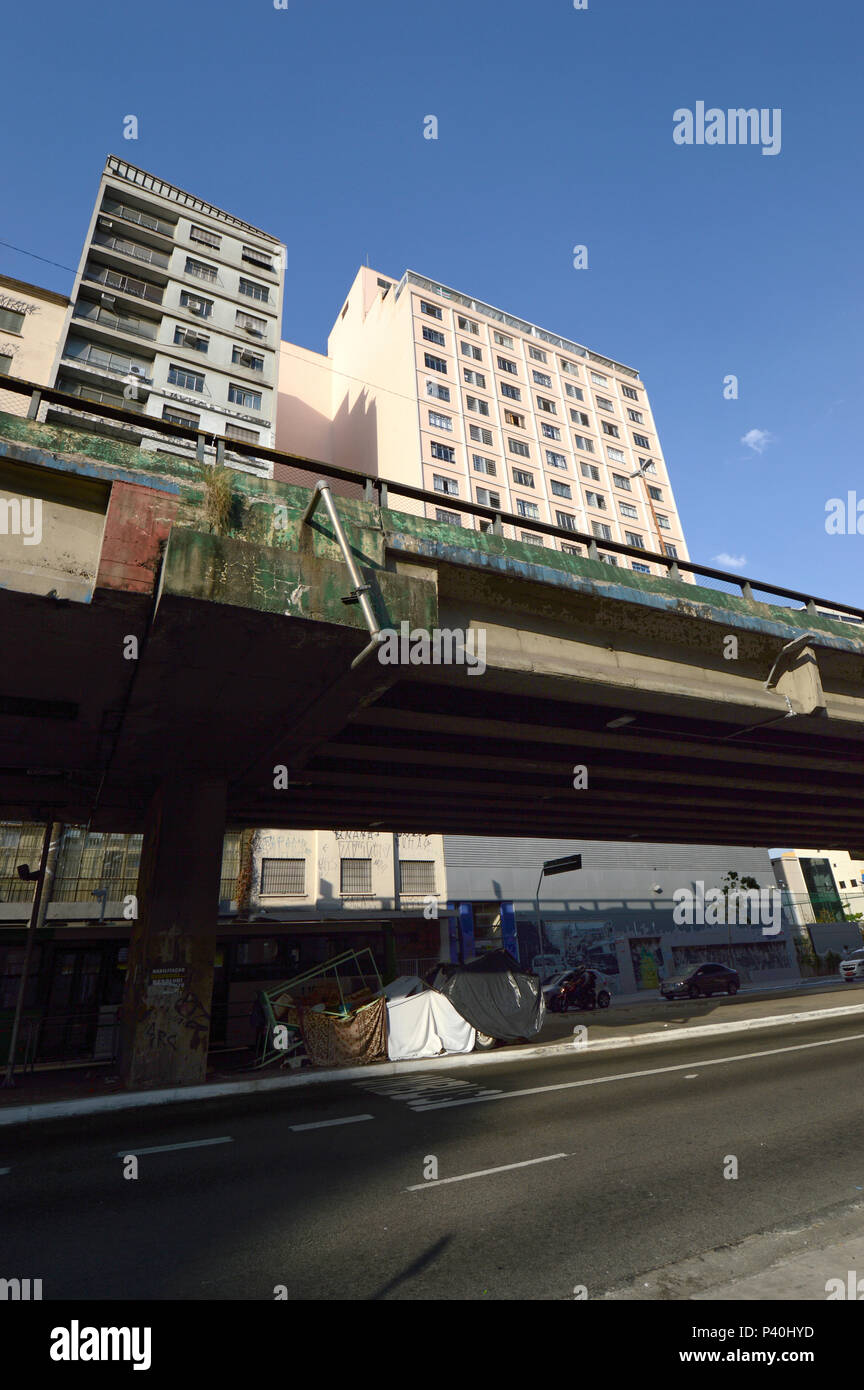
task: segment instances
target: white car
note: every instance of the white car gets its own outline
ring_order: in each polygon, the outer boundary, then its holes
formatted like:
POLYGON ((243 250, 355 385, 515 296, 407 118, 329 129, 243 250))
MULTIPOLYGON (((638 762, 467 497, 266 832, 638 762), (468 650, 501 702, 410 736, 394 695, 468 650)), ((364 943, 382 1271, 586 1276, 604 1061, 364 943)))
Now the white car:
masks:
POLYGON ((864 947, 852 952, 841 960, 839 970, 840 978, 848 983, 858 979, 864 979, 864 947))

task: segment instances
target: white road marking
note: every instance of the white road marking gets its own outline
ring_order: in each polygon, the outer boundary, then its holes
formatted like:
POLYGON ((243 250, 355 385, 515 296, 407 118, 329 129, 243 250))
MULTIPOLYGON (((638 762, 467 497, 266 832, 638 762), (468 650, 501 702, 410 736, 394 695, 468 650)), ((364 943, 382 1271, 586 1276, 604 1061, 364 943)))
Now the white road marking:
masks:
POLYGON ((360 1114, 351 1116, 304 1124, 290 1126, 292 1131, 302 1131, 363 1121, 373 1120, 375 1118, 370 1114, 360 1114))
MULTIPOLYGON (((693 1062, 680 1064, 570 1082, 504 1092, 497 1095, 473 1097, 460 1100, 429 1103, 424 1109, 452 1108, 488 1101, 503 1100, 561 1090, 585 1087, 682 1071, 693 1062)), ((720 1065, 835 1045, 864 1039, 864 1033, 844 1037, 750 1053, 740 1054, 700 1062, 700 1067, 720 1065)))
POLYGON ((477 1171, 472 1173, 441 1179, 428 1181, 408 1187, 405 1191, 417 1191, 442 1185, 472 1179, 505 1171, 509 1171, 570 1156, 564 1152, 525 1161, 477 1171))
POLYGON ((685 1077, 685 1079, 698 1079, 698 1073, 688 1073, 685 1077))
POLYGON ((122 1158, 129 1156, 184 1150, 233 1142, 233 1137, 219 1137, 195 1141, 191 1141, 177 1144, 139 1148, 130 1147, 119 1152, 115 1155, 122 1158))

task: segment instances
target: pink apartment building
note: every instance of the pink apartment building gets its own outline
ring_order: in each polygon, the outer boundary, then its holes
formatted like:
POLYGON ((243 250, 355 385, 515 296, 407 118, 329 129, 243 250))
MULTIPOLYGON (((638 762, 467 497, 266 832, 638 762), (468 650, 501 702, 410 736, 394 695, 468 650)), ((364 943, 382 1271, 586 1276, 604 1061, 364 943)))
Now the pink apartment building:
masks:
MULTIPOLYGON (((539 521, 594 535, 600 548, 606 539, 689 559, 648 397, 638 371, 409 270, 397 281, 362 266, 330 334, 326 356, 286 342, 281 343, 276 448, 440 493, 440 505, 426 504, 426 516, 456 525, 490 527, 490 522, 459 512, 454 500, 467 500, 524 517, 524 527, 505 527, 505 534, 524 541, 585 554, 585 546, 532 530, 532 522, 539 521)), ((651 573, 649 564, 618 556, 618 563, 651 573)), ((424 505, 397 498, 394 504, 403 511, 421 511, 424 505)))

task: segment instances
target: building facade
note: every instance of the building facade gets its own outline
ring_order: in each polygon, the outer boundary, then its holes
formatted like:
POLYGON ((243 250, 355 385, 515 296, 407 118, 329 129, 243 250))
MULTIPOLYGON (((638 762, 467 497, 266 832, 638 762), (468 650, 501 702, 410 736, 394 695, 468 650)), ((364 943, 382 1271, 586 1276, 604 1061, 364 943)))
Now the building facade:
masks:
POLYGON ((223 437, 271 447, 275 439, 277 376, 286 247, 274 236, 115 156, 108 156, 102 175, 54 365, 55 386, 68 394, 134 411, 145 418, 154 417, 223 437))
MULTIPOLYGON (((531 529, 534 520, 593 535, 602 554, 602 541, 609 540, 686 559, 688 552, 646 390, 636 370, 409 270, 398 282, 362 266, 330 334, 326 356, 282 343, 277 446, 438 493, 441 505, 425 504, 425 515, 445 522, 488 529, 492 522, 457 512, 452 501, 457 498, 520 515, 525 525, 504 530, 526 542, 583 552, 585 547, 531 529)), ((606 555, 602 558, 650 573, 649 563, 606 555)), ((420 506, 400 498, 398 507, 414 511, 420 506)))
POLYGON ((798 978, 792 928, 782 915, 778 931, 763 921, 729 922, 714 925, 701 920, 697 909, 691 922, 676 921, 677 894, 686 889, 696 901, 711 889, 722 889, 728 872, 755 879, 762 889, 776 888, 768 851, 748 848, 444 836, 448 886, 464 958, 501 944, 544 978, 586 959, 607 976, 612 990, 623 995, 657 988, 660 980, 691 965, 710 960, 737 968, 745 982, 759 983, 798 978), (583 868, 558 876, 540 878, 543 862, 581 853, 583 868))
MULTIPOLYGON (((51 383, 55 360, 70 302, 68 297, 0 274, 0 377, 9 376, 47 386, 51 383)), ((0 411, 10 414, 26 415, 29 403, 28 398, 4 389, 0 380, 0 411)))

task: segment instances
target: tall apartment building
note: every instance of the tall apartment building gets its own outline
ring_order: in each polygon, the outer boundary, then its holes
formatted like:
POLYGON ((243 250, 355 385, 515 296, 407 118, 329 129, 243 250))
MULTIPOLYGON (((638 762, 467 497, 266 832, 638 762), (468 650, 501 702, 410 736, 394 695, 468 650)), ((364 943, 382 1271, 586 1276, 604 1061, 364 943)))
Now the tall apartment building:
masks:
POLYGON ((285 249, 277 238, 191 194, 112 155, 104 167, 54 367, 56 388, 90 401, 103 402, 221 436, 272 447, 274 442, 285 249))
MULTIPOLYGON (((362 266, 329 337, 327 356, 282 343, 278 446, 440 493, 441 504, 424 508, 432 519, 487 529, 492 522, 458 513, 450 500, 459 498, 520 515, 525 525, 515 528, 518 540, 584 553, 584 547, 531 530, 537 520, 594 536, 599 546, 610 540, 686 560, 688 552, 646 390, 636 370, 410 270, 398 282, 362 266)), ((628 559, 635 570, 651 573, 649 564, 628 559)))

